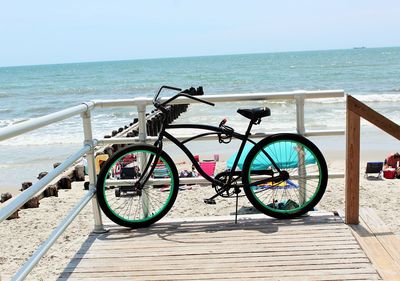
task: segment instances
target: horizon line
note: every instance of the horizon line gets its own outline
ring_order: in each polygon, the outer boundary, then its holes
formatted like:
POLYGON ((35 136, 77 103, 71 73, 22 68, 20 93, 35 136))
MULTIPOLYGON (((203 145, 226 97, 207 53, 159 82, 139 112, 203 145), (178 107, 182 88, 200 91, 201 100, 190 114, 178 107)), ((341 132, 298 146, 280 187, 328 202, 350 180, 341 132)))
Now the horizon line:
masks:
POLYGON ((219 54, 199 55, 177 56, 153 57, 140 58, 118 59, 102 60, 94 61, 96 60, 69 62, 50 63, 36 64, 31 64, 23 65, 25 64, 15 65, 10 65, 0 66, 0 70, 2 68, 25 67, 38 66, 65 65, 63 64, 86 64, 95 63, 118 62, 131 61, 152 60, 173 59, 196 58, 207 57, 228 56, 247 55, 268 54, 291 53, 309 52, 328 51, 352 50, 369 49, 397 48, 399 48, 400 46, 371 47, 361 46, 355 46, 351 48, 327 49, 312 49, 302 50, 280 51, 263 52, 245 53, 237 53, 219 54))

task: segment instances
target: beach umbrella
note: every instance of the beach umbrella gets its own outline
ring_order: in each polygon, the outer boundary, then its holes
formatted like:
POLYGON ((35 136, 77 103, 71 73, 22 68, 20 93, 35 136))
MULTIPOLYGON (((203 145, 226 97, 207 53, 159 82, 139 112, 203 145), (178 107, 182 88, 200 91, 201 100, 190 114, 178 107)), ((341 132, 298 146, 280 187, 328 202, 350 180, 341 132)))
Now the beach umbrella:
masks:
MULTIPOLYGON (((281 168, 294 168, 298 166, 299 148, 296 142, 288 141, 277 141, 279 142, 270 143, 268 146, 264 147, 265 151, 270 155, 277 165, 281 168)), ((266 157, 264 153, 259 153, 253 162, 251 168, 253 170, 262 170, 267 168, 271 166, 271 161, 266 157)), ((243 169, 243 165, 246 157, 250 151, 254 146, 253 144, 246 144, 243 151, 238 163, 238 167, 241 171, 243 169)), ((311 155, 310 151, 306 148, 305 155, 305 164, 315 164, 316 160, 315 156, 311 155)), ((234 153, 227 162, 227 168, 231 169, 234 163, 237 153, 234 153)))

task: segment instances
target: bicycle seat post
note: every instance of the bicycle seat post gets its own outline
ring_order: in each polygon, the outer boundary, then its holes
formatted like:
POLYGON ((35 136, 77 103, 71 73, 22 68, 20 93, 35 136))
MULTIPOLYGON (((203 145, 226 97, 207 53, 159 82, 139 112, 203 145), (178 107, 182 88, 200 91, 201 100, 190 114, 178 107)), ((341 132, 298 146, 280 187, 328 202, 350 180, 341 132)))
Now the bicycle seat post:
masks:
MULTIPOLYGON (((254 120, 250 120, 248 127, 245 134, 245 137, 241 143, 237 154, 234 162, 231 169, 233 171, 235 171, 238 164, 240 158, 250 134, 251 129, 254 123, 254 120)), ((228 182, 231 182, 233 174, 233 173, 229 175, 229 179, 228 182)))

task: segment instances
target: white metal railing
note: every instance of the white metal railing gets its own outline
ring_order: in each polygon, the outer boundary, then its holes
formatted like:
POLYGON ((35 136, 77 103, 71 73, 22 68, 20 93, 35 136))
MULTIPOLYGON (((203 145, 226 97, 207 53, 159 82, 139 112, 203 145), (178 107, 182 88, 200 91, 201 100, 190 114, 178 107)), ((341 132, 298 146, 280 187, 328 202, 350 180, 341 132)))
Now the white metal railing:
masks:
MULTIPOLYGON (((132 99, 108 100, 97 100, 89 102, 41 117, 0 129, 0 141, 8 139, 80 114, 82 119, 84 132, 84 143, 82 148, 68 158, 60 165, 36 183, 16 197, 15 199, 0 210, 0 223, 12 214, 36 194, 44 189, 49 183, 86 154, 88 163, 89 191, 58 226, 44 243, 39 247, 14 276, 12 280, 23 280, 63 232, 90 200, 92 200, 94 219, 94 232, 99 233, 106 231, 103 226, 100 211, 95 194, 96 178, 94 153, 96 145, 129 143, 153 141, 155 137, 147 137, 146 130, 146 107, 152 104, 152 98, 136 98, 132 99), (91 123, 91 111, 96 108, 109 108, 111 107, 136 107, 138 112, 139 134, 136 138, 93 139, 91 123)), ((274 100, 296 100, 296 132, 302 135, 307 136, 343 135, 345 130, 307 132, 304 123, 304 99, 344 97, 344 90, 330 90, 328 91, 298 91, 269 93, 214 95, 206 95, 201 98, 211 102, 228 102, 274 100)), ((197 103, 197 101, 184 98, 173 100, 172 104, 182 104, 197 103)), ((182 180, 186 183, 205 183, 203 178, 188 178, 182 180)), ((255 134, 254 137, 262 137, 266 134, 255 134)), ((168 100, 167 96, 161 100, 168 100)), ((331 175, 335 177, 343 175, 331 175)))

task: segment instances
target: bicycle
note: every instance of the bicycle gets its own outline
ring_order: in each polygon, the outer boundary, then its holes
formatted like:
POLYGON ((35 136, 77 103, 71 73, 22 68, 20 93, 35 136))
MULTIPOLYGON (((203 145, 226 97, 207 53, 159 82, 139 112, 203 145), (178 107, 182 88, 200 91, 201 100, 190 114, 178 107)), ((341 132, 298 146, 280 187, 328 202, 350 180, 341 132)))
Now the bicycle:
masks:
POLYGON ((236 196, 236 213, 235 222, 237 222, 238 198, 242 189, 250 202, 261 213, 280 219, 288 219, 302 215, 313 209, 322 197, 326 189, 328 174, 326 162, 320 150, 310 141, 301 135, 285 133, 269 135, 258 142, 249 139, 252 126, 260 124, 262 118, 270 116, 270 108, 237 109, 237 113, 250 120, 245 134, 237 133, 223 121, 217 126, 198 124, 168 124, 165 116, 167 106, 177 98, 182 97, 213 106, 214 104, 198 97, 204 93, 202 87, 183 90, 163 85, 155 95, 153 101, 154 107, 164 113, 164 117, 158 138, 153 145, 144 144, 127 146, 110 157, 99 173, 97 185, 97 196, 100 207, 111 220, 120 225, 132 228, 147 227, 164 217, 174 204, 179 188, 179 178, 176 166, 171 158, 163 149, 163 139, 166 138, 182 150, 190 160, 197 172, 215 187, 216 194, 203 200, 208 204, 215 204, 215 198, 219 196, 226 197, 236 196), (220 143, 228 143, 234 138, 242 141, 231 168, 219 173, 214 177, 209 176, 201 167, 185 144, 198 138, 216 134, 220 143), (167 129, 201 129, 205 132, 180 141, 168 132, 167 129), (163 102, 158 98, 163 89, 178 91, 175 95, 163 102), (242 155, 245 159, 241 170, 236 168, 242 155), (246 144, 252 147, 245 156, 244 152, 246 144))

